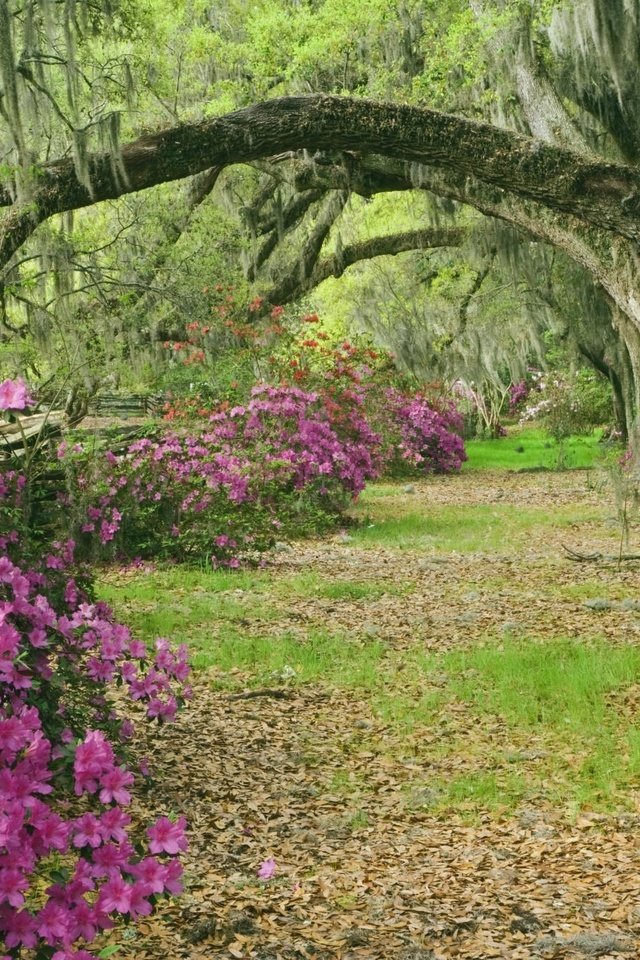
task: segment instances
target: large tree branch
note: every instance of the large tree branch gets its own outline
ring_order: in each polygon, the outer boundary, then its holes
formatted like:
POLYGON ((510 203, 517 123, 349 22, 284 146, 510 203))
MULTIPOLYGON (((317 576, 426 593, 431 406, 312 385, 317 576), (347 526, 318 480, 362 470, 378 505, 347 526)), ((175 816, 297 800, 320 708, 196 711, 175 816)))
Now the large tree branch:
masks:
MULTIPOLYGON (((634 281, 640 267, 640 260, 635 243, 613 237, 608 244, 602 234, 596 235, 570 217, 559 215, 553 216, 537 204, 519 200, 512 195, 455 170, 399 161, 380 156, 370 155, 359 159, 353 157, 349 176, 353 190, 369 196, 377 192, 422 189, 475 208, 486 216, 507 222, 529 239, 547 243, 562 250, 575 262, 587 269, 595 283, 599 284, 624 317, 640 329, 640 305, 634 281)), ((307 189, 324 185, 327 190, 345 185, 345 173, 342 166, 317 168, 313 164, 300 162, 295 169, 295 180, 307 189)))
POLYGON ((359 262, 383 256, 396 256, 400 253, 438 247, 459 247, 469 235, 468 229, 461 227, 450 228, 428 228, 376 237, 344 246, 339 255, 335 254, 317 263, 314 271, 301 292, 306 292, 330 277, 339 278, 351 266, 359 262))
POLYGON ((315 268, 323 245, 333 225, 340 215, 348 199, 348 193, 344 191, 331 191, 327 195, 318 215, 317 220, 302 248, 298 258, 275 283, 265 298, 270 304, 282 304, 290 302, 300 296, 308 288, 307 284, 315 268))
POLYGON ((90 159, 91 191, 78 181, 71 159, 62 159, 38 170, 29 209, 14 208, 0 226, 0 264, 8 260, 40 222, 55 214, 195 174, 206 168, 250 161, 288 150, 341 150, 380 154, 403 161, 453 170, 555 210, 570 214, 589 224, 637 242, 640 238, 640 170, 622 164, 593 160, 573 151, 534 140, 494 126, 423 108, 318 94, 306 97, 285 97, 262 103, 220 118, 160 131, 123 146, 119 158, 103 154, 90 159))
POLYGON ((394 256, 404 252, 440 247, 457 247, 463 244, 469 235, 468 229, 464 227, 453 227, 449 228, 427 228, 375 237, 343 246, 340 252, 317 262, 311 274, 305 277, 292 271, 287 289, 274 289, 266 297, 269 304, 286 304, 301 297, 330 277, 339 278, 351 266, 359 262, 383 256, 394 256))

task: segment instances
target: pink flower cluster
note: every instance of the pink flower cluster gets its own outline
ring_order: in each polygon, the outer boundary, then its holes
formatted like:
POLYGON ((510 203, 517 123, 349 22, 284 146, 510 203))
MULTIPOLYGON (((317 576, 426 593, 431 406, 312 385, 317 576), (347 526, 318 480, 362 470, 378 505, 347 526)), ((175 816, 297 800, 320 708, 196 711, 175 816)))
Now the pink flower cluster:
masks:
POLYGON ((531 385, 524 379, 515 383, 511 383, 508 389, 509 405, 509 412, 512 413, 521 408, 527 399, 531 391, 531 385))
POLYGON ((332 423, 320 395, 293 387, 256 385, 247 404, 213 413, 200 429, 188 435, 170 432, 159 440, 141 439, 131 444, 123 457, 108 453, 93 471, 79 478, 78 489, 90 492, 80 532, 97 536, 102 544, 110 544, 126 556, 167 554, 174 558, 208 555, 214 563, 237 567, 239 551, 260 549, 270 543, 277 528, 296 515, 301 495, 325 510, 341 499, 356 496, 379 469, 379 437, 371 430, 363 414, 354 408, 346 429, 332 423))
MULTIPOLYGON (((131 734, 131 722, 119 719, 107 697, 109 683, 121 685, 146 708, 146 717, 169 721, 190 691, 184 686, 189 670, 184 647, 174 652, 165 640, 157 640, 154 656, 124 626, 114 621, 106 604, 91 604, 66 569, 73 558, 73 544, 67 541, 44 553, 42 568, 18 565, 6 552, 0 557, 0 951, 16 956, 24 949, 58 960, 86 960, 92 955, 77 944, 92 942, 99 932, 112 926, 117 915, 133 918, 151 913, 156 896, 174 894, 180 891, 181 865, 175 855, 186 848, 183 818, 174 823, 163 817, 147 829, 147 850, 135 839, 127 810, 135 777, 123 762, 122 739, 131 734)), ((21 539, 8 525, 16 518, 7 501, 22 490, 17 475, 1 474, 0 485, 0 538, 15 558, 21 550, 21 539)))
POLYGON ((18 411, 23 410, 32 404, 33 400, 25 383, 20 377, 14 380, 6 379, 0 383, 0 411, 18 411))
POLYGON ((398 434, 394 450, 390 457, 392 470, 404 461, 427 473, 446 473, 459 470, 467 458, 462 437, 462 418, 453 403, 441 404, 441 410, 436 409, 431 401, 419 393, 408 396, 392 387, 386 391, 386 410, 391 422, 390 432, 398 434))

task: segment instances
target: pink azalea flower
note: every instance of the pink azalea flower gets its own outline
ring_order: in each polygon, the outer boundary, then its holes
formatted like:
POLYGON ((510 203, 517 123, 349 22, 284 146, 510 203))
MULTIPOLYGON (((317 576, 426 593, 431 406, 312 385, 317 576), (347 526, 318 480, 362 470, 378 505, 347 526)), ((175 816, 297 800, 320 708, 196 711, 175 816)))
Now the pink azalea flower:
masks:
POLYGON ((277 871, 277 866, 275 861, 272 857, 262 862, 256 876, 265 881, 272 879, 275 875, 277 871))
POLYGON ((125 913, 129 912, 132 896, 132 886, 123 880, 121 876, 113 876, 103 885, 100 891, 97 903, 99 910, 108 913, 114 912, 125 913))
POLYGON ((20 377, 15 380, 6 379, 0 385, 0 410, 22 410, 33 402, 29 394, 25 383, 20 377))
POLYGON ((18 869, 8 868, 4 868, 0 870, 0 904, 4 901, 8 902, 12 907, 20 907, 24 901, 23 891, 28 889, 29 883, 18 869))
POLYGON ((163 853, 174 855, 187 848, 187 841, 185 836, 186 818, 180 817, 178 821, 174 823, 166 817, 160 817, 154 825, 148 828, 146 832, 151 841, 149 845, 150 852, 154 854, 163 853))
POLYGON ((129 791, 125 788, 133 784, 134 778, 131 773, 121 768, 115 768, 102 776, 100 781, 102 788, 99 795, 101 802, 106 804, 112 801, 119 804, 125 805, 129 803, 131 798, 129 791))
POLYGON ((79 848, 87 846, 95 849, 101 845, 103 841, 103 832, 100 826, 99 820, 91 813, 86 813, 77 818, 75 825, 75 834, 73 842, 74 846, 79 848))

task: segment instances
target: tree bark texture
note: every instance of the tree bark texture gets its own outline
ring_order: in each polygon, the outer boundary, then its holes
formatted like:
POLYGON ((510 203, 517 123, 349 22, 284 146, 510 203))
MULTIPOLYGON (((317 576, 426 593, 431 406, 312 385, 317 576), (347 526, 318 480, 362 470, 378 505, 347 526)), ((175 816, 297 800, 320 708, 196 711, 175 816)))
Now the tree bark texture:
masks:
MULTIPOLYGON (((211 167, 251 161, 289 150, 371 152, 407 162, 449 169, 493 185, 520 198, 533 200, 552 210, 570 214, 585 223, 637 242, 640 238, 640 171, 624 164, 595 160, 578 152, 539 141, 488 124, 427 109, 389 103, 319 94, 278 98, 215 119, 159 131, 122 146, 120 157, 97 155, 90 159, 91 191, 78 180, 70 157, 45 165, 37 171, 28 208, 13 207, 0 224, 0 264, 5 264, 40 222, 57 213, 86 206, 200 172, 211 167)), ((11 199, 5 191, 0 198, 7 206, 11 199)))
POLYGON ((450 228, 429 228, 379 236, 344 246, 339 254, 335 254, 316 262, 308 276, 302 275, 300 271, 290 277, 287 286, 283 285, 272 289, 266 296, 266 300, 272 305, 289 303, 299 298, 330 277, 338 278, 351 266, 359 262, 383 256, 394 256, 404 252, 441 247, 458 247, 467 239, 469 232, 465 227, 452 227, 450 228))

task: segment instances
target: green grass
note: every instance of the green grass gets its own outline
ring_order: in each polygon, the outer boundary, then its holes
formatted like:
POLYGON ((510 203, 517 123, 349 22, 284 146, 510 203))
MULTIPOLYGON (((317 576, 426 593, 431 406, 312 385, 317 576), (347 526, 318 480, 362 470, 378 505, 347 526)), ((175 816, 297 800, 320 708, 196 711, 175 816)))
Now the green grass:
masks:
POLYGON ((481 770, 447 779, 434 778, 423 792, 421 801, 414 800, 412 806, 431 810, 436 812, 454 810, 458 812, 474 814, 482 810, 497 812, 510 811, 526 798, 528 791, 527 782, 523 776, 509 772, 500 772, 481 770))
POLYGON ((336 687, 374 689, 379 681, 378 670, 385 649, 378 643, 360 645, 342 635, 311 629, 301 637, 285 632, 276 637, 246 634, 234 631, 201 646, 196 655, 194 665, 200 668, 215 667, 224 673, 237 669, 250 673, 258 684, 280 676, 285 668, 294 669, 296 682, 319 682, 336 687))
POLYGON ((584 736, 597 737, 604 727, 610 727, 615 720, 615 713, 606 703, 605 695, 640 678, 640 648, 629 646, 612 647, 604 641, 589 644, 571 640, 535 641, 510 639, 495 647, 488 647, 447 655, 441 665, 453 677, 448 688, 462 701, 485 713, 497 714, 513 725, 527 729, 542 726, 584 736))
POLYGON ((487 504, 469 505, 463 510, 456 506, 426 506, 419 512, 414 509, 412 502, 404 503, 392 512, 382 501, 370 501, 365 495, 359 508, 362 524, 351 531, 352 542, 364 546, 383 545, 394 548, 432 551, 463 552, 494 551, 498 553, 511 552, 525 544, 531 532, 545 526, 561 528, 600 519, 601 512, 595 509, 587 510, 583 505, 556 507, 551 513, 547 507, 525 509, 515 504, 487 504))
POLYGON ((594 467, 603 457, 603 447, 599 442, 601 430, 585 436, 572 436, 561 444, 550 438, 544 429, 525 426, 509 428, 508 436, 495 440, 472 440, 465 443, 468 460, 463 467, 464 471, 485 469, 522 470, 584 468, 594 467))
POLYGON ((397 584, 374 581, 330 580, 324 579, 314 572, 297 575, 281 581, 275 588, 280 595, 298 595, 304 597, 351 601, 363 599, 377 599, 385 595, 399 596, 406 594, 414 589, 414 584, 397 584))
POLYGON ((136 636, 150 644, 159 636, 165 637, 175 644, 187 642, 193 651, 192 660, 197 668, 209 665, 209 648, 224 638, 225 644, 243 641, 245 637, 258 631, 264 623, 271 623, 281 614, 268 591, 270 579, 263 571, 244 571, 240 572, 196 570, 190 567, 176 566, 122 578, 116 575, 107 576, 99 586, 99 596, 113 606, 117 616, 129 625, 136 636))
POLYGON ((633 691, 640 680, 640 648, 631 645, 612 647, 603 640, 589 643, 572 640, 508 639, 502 643, 439 656, 417 657, 412 675, 422 673, 426 685, 432 673, 449 676, 448 684, 436 694, 439 716, 460 724, 460 708, 466 708, 466 718, 461 728, 469 733, 451 740, 451 754, 464 753, 470 764, 481 768, 439 787, 432 802, 438 807, 456 807, 463 797, 467 807, 509 806, 528 796, 544 797, 568 810, 583 807, 610 809, 633 802, 632 795, 640 786, 640 739, 633 710, 623 710, 625 691, 633 691), (497 721, 505 726, 505 740, 522 746, 515 751, 500 752, 492 738, 481 733, 497 721), (535 743, 540 752, 533 751, 533 766, 527 746, 535 743), (514 763, 524 768, 512 774, 508 770, 514 763), (501 802, 491 800, 495 789, 501 802))

